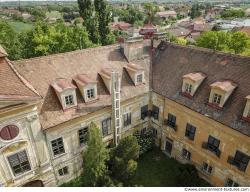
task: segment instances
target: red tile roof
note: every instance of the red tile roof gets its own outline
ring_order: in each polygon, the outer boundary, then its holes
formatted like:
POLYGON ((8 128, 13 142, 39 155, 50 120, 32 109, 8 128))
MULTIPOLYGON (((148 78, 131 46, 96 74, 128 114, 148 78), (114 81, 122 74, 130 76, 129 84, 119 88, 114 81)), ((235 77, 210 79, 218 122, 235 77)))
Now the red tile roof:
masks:
POLYGON ((75 89, 76 87, 76 86, 72 84, 71 80, 66 79, 62 78, 59 78, 55 80, 51 85, 57 92, 61 92, 67 89, 75 89))
POLYGON ((156 52, 157 57, 155 59, 153 66, 153 90, 157 93, 162 95, 174 101, 208 117, 246 135, 250 136, 250 123, 242 120, 241 119, 246 102, 246 97, 250 92, 250 57, 246 57, 218 52, 211 50, 200 48, 183 46, 162 42, 156 52), (224 80, 230 80, 238 84, 238 86, 229 98, 222 109, 218 110, 208 107, 208 101, 211 89, 210 85, 215 82, 224 80), (192 71, 200 71, 206 74, 207 78, 203 82, 198 89, 192 100, 182 96, 181 93, 183 75, 194 72, 192 71))
POLYGON ((92 83, 96 83, 96 81, 91 79, 90 78, 87 74, 80 74, 76 75, 74 78, 73 76, 73 80, 78 82, 79 83, 83 85, 86 85, 92 83))
MULTIPOLYGON (((39 117, 43 128, 46 129, 67 121, 107 107, 111 107, 111 97, 106 88, 101 78, 98 74, 102 69, 106 69, 117 70, 121 76, 121 101, 123 101, 140 95, 147 94, 149 90, 148 83, 148 66, 144 60, 135 61, 136 63, 141 65, 145 70, 146 84, 139 87, 140 89, 134 85, 130 78, 123 68, 128 64, 122 53, 119 45, 113 45, 111 46, 106 46, 94 48, 47 56, 24 60, 16 61, 14 63, 15 68, 19 71, 19 73, 29 80, 43 98, 40 106, 39 107, 39 117), (95 102, 86 104, 84 101, 82 96, 78 90, 76 92, 78 105, 76 110, 69 111, 65 113, 62 108, 55 93, 49 85, 59 78, 71 79, 80 73, 86 73, 90 79, 97 81, 98 97, 99 99, 95 102)), ((110 71, 106 70, 108 75, 110 71)))
POLYGON ((27 100, 34 99, 39 99, 40 97, 35 92, 35 91, 27 81, 20 76, 18 72, 14 69, 12 65, 6 58, 2 57, 0 60, 0 99, 17 100, 23 100, 29 99, 27 100))

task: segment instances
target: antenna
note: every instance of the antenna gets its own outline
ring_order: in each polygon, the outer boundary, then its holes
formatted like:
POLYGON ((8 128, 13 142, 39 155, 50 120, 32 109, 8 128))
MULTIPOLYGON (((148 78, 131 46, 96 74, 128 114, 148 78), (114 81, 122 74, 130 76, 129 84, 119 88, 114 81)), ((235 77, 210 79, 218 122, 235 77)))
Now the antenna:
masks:
POLYGON ((111 73, 111 77, 112 101, 112 122, 114 129, 114 137, 115 145, 117 146, 121 138, 121 126, 120 109, 120 83, 119 76, 118 72, 112 71, 111 73))

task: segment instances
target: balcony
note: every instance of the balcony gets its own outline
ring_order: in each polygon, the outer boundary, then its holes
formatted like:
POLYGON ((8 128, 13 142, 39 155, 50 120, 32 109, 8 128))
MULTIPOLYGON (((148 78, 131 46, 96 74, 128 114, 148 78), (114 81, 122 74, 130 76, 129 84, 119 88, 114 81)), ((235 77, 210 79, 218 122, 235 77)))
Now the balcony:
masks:
POLYGON ((164 120, 164 125, 166 125, 176 131, 177 131, 177 126, 175 122, 170 121, 167 119, 164 120))
POLYGON ((220 149, 206 142, 203 142, 202 144, 202 148, 210 151, 215 154, 218 158, 220 158, 221 152, 222 151, 218 150, 220 149))
POLYGON ((246 168, 247 168, 247 164, 243 163, 244 162, 238 161, 234 158, 236 157, 230 156, 229 155, 227 162, 232 165, 238 168, 238 170, 245 172, 246 168))

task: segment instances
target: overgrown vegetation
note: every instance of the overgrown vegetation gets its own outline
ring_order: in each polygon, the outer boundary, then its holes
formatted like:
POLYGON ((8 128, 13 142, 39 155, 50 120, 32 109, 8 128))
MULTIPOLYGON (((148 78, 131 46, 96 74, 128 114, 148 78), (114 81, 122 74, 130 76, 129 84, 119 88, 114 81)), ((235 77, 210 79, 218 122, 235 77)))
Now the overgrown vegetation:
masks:
POLYGON ((139 137, 129 136, 121 140, 118 146, 110 149, 105 148, 100 132, 97 126, 92 123, 90 129, 88 137, 87 148, 83 155, 83 172, 81 176, 67 183, 62 184, 61 186, 66 187, 95 186, 208 186, 210 185, 199 177, 197 171, 193 165, 182 165, 175 160, 167 157, 157 148, 153 146, 153 139, 152 134, 147 134, 139 137), (142 148, 141 154, 139 158, 139 152, 142 148), (138 143, 139 140, 140 146, 138 143))
POLYGON ((221 17, 225 19, 228 19, 241 18, 245 17, 245 12, 241 9, 226 9, 226 10, 222 12, 221 17))

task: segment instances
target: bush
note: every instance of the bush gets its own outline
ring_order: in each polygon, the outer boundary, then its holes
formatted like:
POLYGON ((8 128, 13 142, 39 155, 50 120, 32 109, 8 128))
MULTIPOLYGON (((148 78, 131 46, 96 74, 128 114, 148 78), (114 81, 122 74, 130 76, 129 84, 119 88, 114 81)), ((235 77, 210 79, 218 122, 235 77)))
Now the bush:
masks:
POLYGON ((143 154, 148 151, 153 149, 155 141, 154 140, 152 132, 150 132, 152 131, 148 132, 145 134, 135 135, 135 136, 137 139, 138 143, 140 146, 140 151, 139 153, 140 155, 143 154))

